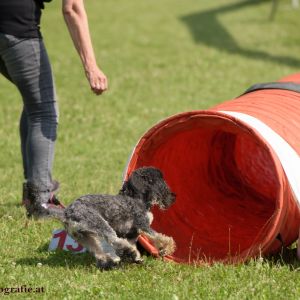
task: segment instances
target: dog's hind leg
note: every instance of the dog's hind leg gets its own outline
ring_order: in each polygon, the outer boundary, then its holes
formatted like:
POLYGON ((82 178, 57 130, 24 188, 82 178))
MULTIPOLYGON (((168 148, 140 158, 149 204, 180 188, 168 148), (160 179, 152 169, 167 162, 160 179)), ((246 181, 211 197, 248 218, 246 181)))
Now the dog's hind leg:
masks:
MULTIPOLYGON (((101 238, 102 237, 113 247, 115 251, 117 256, 118 256, 124 261, 138 263, 142 263, 140 252, 137 250, 136 245, 131 244, 128 240, 123 238, 119 238, 116 233, 106 220, 105 220, 100 216, 98 216, 99 219, 97 223, 97 229, 98 227, 97 233, 101 234, 101 238), (101 219, 101 224, 100 222, 101 219)), ((93 229, 96 230, 96 228, 93 229)))
MULTIPOLYGON (((95 253, 95 250, 98 250, 99 258, 95 256, 97 260, 102 259, 104 252, 100 245, 100 241, 104 239, 109 244, 110 244, 115 251, 117 256, 126 261, 138 263, 142 262, 141 256, 135 245, 130 244, 126 239, 119 238, 114 230, 104 218, 100 214, 96 214, 91 212, 90 211, 86 217, 81 211, 80 222, 68 222, 69 228, 67 228, 68 232, 72 234, 77 241, 82 244, 84 243, 88 245, 87 247, 91 252, 95 253), (90 236, 86 243, 85 241, 81 242, 74 236, 74 232, 89 232, 94 234, 98 238, 99 242, 92 243, 90 236)), ((105 255, 111 257, 107 252, 105 255)))
POLYGON ((97 234, 91 232, 83 231, 79 231, 81 232, 73 233, 74 238, 83 246, 88 249, 88 251, 92 253, 96 260, 96 266, 102 270, 107 270, 111 269, 115 267, 119 264, 121 258, 115 255, 109 255, 111 254, 105 252, 101 245, 101 240, 97 234))

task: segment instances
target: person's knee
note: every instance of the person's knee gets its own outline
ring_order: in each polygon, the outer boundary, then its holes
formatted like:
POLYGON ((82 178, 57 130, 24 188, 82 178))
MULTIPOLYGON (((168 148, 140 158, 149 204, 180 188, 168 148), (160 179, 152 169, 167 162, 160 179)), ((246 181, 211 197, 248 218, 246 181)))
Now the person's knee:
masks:
POLYGON ((55 102, 50 102, 46 103, 41 103, 33 105, 30 107, 29 111, 27 110, 28 119, 29 121, 29 125, 32 127, 38 127, 40 128, 43 135, 47 138, 52 140, 56 140, 57 129, 58 123, 58 116, 59 118, 57 103, 55 102))
POLYGON ((45 121, 47 122, 54 123, 58 123, 58 109, 57 104, 54 100, 50 102, 38 103, 30 104, 26 106, 26 111, 30 122, 33 123, 40 123, 45 121))

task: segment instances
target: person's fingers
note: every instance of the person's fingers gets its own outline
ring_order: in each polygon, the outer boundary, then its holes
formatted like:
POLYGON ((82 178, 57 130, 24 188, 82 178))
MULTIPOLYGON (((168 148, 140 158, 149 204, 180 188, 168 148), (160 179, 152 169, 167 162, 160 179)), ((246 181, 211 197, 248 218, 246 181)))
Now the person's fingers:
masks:
POLYGON ((101 82, 100 85, 100 89, 103 91, 107 90, 106 89, 105 83, 101 82))
POLYGON ((102 77, 101 79, 100 77, 100 84, 101 88, 103 91, 107 90, 108 86, 107 82, 107 78, 106 77, 102 77))
POLYGON ((97 95, 99 95, 106 91, 108 87, 108 82, 106 76, 101 72, 97 72, 93 74, 89 74, 88 78, 90 83, 91 90, 97 95))
POLYGON ((104 90, 99 86, 96 86, 91 88, 93 92, 97 95, 98 95, 102 94, 104 90))
POLYGON ((104 91, 101 89, 97 89, 93 91, 95 92, 94 93, 97 95, 101 95, 104 91))
POLYGON ((106 89, 104 84, 103 86, 103 84, 99 82, 100 83, 95 84, 94 87, 92 87, 93 92, 98 95, 102 94, 106 89))

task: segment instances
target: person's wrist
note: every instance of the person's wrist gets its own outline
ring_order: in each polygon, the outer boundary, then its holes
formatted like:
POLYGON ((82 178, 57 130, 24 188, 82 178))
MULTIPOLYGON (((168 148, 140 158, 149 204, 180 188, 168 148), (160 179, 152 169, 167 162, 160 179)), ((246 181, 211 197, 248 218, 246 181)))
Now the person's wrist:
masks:
POLYGON ((84 68, 85 72, 89 72, 88 73, 92 72, 96 69, 98 68, 97 65, 96 61, 93 57, 90 57, 86 58, 82 58, 84 68))
POLYGON ((96 68, 94 64, 87 64, 89 65, 85 64, 84 67, 86 73, 88 74, 93 73, 96 68))

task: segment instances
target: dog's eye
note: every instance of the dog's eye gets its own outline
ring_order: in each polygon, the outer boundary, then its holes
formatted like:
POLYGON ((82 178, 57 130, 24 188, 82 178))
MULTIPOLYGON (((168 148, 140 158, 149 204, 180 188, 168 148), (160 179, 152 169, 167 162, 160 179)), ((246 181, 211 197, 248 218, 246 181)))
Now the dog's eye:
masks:
POLYGON ((144 180, 149 183, 153 183, 153 179, 148 177, 149 176, 143 175, 142 176, 143 180, 144 180))

